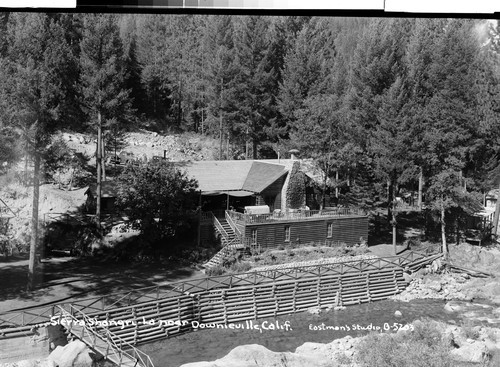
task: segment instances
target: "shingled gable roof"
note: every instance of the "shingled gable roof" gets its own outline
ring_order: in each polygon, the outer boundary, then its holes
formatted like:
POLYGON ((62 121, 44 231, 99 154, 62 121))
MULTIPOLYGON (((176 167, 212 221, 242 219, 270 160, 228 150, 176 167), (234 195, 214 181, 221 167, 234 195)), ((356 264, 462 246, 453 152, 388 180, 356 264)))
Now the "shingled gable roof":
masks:
POLYGON ((209 193, 231 191, 246 191, 256 193, 260 193, 266 188, 287 172, 285 166, 277 164, 260 162, 251 160, 237 160, 233 161, 196 161, 183 163, 181 168, 185 170, 188 177, 198 180, 199 189, 204 193, 209 193))
POLYGON ((279 178, 284 175, 287 171, 284 166, 281 165, 258 162, 254 161, 252 165, 245 181, 242 189, 250 192, 260 193, 273 183, 279 178))

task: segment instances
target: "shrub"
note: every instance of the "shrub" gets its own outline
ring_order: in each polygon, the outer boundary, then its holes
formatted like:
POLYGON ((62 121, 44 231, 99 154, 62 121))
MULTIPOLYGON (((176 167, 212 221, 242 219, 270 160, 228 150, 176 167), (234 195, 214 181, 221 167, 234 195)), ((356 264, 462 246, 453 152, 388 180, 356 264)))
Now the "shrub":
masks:
POLYGON ((224 267, 220 266, 213 266, 215 267, 208 268, 205 270, 205 274, 208 276, 218 276, 224 274, 226 270, 225 269, 224 267))
POLYGON ((449 354, 449 349, 438 328, 435 323, 429 322, 414 322, 415 331, 402 332, 395 334, 383 334, 377 333, 371 334, 364 338, 357 346, 357 361, 360 366, 395 367, 451 367, 455 365, 449 354))
POLYGON ((249 271, 252 267, 250 263, 246 262, 237 262, 233 264, 232 264, 230 268, 230 271, 236 273, 241 273, 249 271))
POLYGON ((466 320, 465 322, 464 320, 461 326, 465 336, 468 339, 478 340, 480 335, 478 328, 474 326, 472 322, 470 320, 466 320))

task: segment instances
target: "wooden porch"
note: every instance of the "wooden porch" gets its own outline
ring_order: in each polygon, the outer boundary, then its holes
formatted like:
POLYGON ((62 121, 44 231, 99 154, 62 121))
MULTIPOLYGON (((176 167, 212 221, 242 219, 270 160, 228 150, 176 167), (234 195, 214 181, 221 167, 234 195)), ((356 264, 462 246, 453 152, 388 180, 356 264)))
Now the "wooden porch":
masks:
POLYGON ((237 224, 243 225, 252 224, 269 223, 279 221, 294 221, 313 220, 335 218, 346 216, 365 217, 367 214, 363 211, 359 209, 349 208, 329 208, 321 210, 300 210, 302 209, 283 211, 274 211, 273 213, 265 214, 245 214, 230 210, 226 210, 226 217, 228 216, 237 224))

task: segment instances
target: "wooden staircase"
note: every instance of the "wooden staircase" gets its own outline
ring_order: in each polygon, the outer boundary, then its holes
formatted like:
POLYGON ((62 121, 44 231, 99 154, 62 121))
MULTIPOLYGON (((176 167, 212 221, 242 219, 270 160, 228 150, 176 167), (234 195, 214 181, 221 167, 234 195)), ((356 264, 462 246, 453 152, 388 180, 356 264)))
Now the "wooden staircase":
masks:
POLYGON ((223 247, 224 247, 231 244, 235 241, 236 237, 236 235, 233 229, 225 218, 218 218, 219 222, 224 230, 225 231, 225 235, 220 234, 222 235, 221 239, 223 247))
POLYGON ((222 265, 224 260, 231 252, 233 250, 243 249, 244 245, 240 242, 234 230, 229 223, 225 218, 216 218, 214 215, 214 225, 216 232, 220 235, 221 241, 222 249, 213 256, 208 262, 203 265, 205 269, 211 268, 222 265))

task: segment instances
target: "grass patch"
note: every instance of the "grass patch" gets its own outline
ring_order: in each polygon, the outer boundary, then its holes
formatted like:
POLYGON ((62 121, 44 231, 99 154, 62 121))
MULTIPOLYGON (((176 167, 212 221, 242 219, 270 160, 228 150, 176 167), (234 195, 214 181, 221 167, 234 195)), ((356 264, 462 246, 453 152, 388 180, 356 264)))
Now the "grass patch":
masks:
POLYGON ((261 253, 255 253, 246 259, 254 266, 259 266, 283 264, 294 262, 321 260, 327 258, 345 256, 356 256, 368 253, 368 249, 366 245, 358 245, 348 246, 344 244, 332 246, 327 246, 315 244, 308 244, 310 245, 299 247, 287 247, 280 245, 277 249, 267 250, 261 253))

